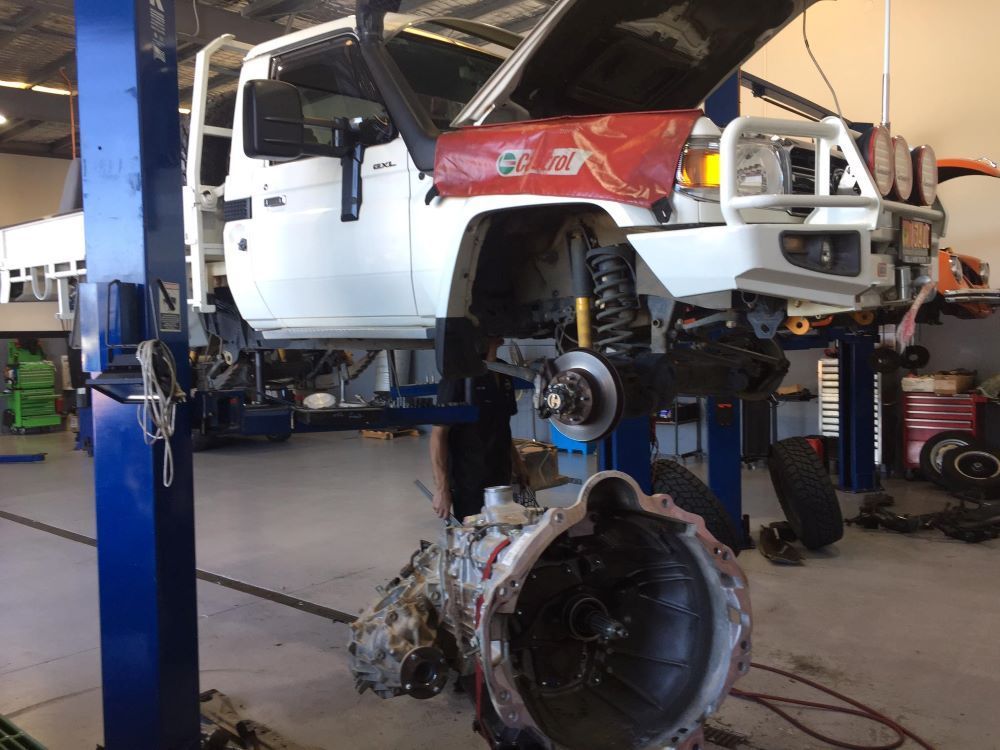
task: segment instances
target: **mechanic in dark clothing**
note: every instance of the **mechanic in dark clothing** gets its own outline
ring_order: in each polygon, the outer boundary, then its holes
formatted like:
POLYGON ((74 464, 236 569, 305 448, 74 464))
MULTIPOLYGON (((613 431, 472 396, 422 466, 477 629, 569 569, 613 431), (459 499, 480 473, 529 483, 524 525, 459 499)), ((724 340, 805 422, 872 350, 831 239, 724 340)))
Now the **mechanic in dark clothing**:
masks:
MULTIPOLYGON (((433 507, 438 516, 445 519, 452 514, 459 520, 481 512, 485 488, 510 484, 515 473, 520 484, 526 485, 528 471, 513 444, 509 419, 518 412, 512 378, 505 375, 489 372, 476 378, 441 381, 437 396, 438 404, 469 403, 479 407, 479 420, 473 423, 434 427, 431 436, 431 458, 436 488, 433 499, 433 507)), ((496 361, 498 348, 504 341, 500 338, 489 339, 485 360, 496 361)))

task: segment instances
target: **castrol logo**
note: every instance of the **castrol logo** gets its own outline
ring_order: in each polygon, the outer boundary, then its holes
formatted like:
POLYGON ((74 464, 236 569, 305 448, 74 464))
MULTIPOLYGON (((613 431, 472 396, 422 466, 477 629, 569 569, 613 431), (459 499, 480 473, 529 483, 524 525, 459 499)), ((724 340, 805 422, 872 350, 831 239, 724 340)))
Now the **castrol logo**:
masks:
POLYGON ((530 150, 505 150, 499 157, 497 163, 498 174, 503 177, 516 177, 528 175, 563 176, 577 176, 592 153, 578 148, 558 148, 537 156, 530 150))

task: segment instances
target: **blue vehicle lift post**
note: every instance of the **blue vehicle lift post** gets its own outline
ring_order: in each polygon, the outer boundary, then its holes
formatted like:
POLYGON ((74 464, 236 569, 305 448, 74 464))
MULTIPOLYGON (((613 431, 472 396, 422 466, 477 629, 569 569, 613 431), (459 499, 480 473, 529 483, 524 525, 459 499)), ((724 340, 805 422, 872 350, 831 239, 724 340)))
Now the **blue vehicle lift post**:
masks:
POLYGON ((179 407, 172 441, 175 477, 170 488, 162 482, 163 442, 147 445, 136 421, 141 395, 135 356, 136 338, 162 340, 174 355, 180 387, 189 391, 186 275, 182 223, 178 88, 173 0, 77 0, 75 6, 86 229, 87 279, 80 296, 85 370, 97 375, 93 380, 94 462, 97 522, 105 747, 110 750, 192 750, 200 746, 193 498, 189 414, 186 404, 179 407), (165 304, 180 305, 179 315, 160 313, 165 304))
POLYGON ((875 373, 870 362, 875 348, 875 337, 871 335, 850 334, 840 338, 839 355, 839 482, 841 490, 856 493, 872 492, 881 489, 875 463, 875 373))

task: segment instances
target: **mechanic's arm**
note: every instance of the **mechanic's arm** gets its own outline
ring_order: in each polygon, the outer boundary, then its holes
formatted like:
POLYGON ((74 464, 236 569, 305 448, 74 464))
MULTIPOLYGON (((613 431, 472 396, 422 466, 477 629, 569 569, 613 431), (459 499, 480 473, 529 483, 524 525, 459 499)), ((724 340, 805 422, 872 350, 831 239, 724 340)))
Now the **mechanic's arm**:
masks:
POLYGON ((449 426, 434 426, 431 433, 430 450, 432 469, 434 477, 435 487, 433 498, 433 507, 436 514, 443 519, 447 519, 451 513, 452 505, 452 498, 449 485, 448 468, 448 442, 449 426))

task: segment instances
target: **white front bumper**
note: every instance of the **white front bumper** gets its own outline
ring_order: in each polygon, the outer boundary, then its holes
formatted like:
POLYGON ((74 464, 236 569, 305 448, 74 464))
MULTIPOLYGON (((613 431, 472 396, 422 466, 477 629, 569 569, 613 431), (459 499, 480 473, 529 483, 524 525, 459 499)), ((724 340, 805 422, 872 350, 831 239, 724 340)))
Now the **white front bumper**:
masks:
POLYGON ((833 225, 745 224, 739 225, 698 227, 687 229, 631 234, 629 240, 657 278, 675 298, 681 299, 720 292, 740 291, 849 309, 861 307, 860 296, 867 292, 892 288, 895 283, 892 256, 871 254, 870 232, 867 227, 839 224, 833 225), (798 233, 840 233, 851 230, 859 231, 861 270, 858 276, 842 276, 819 272, 793 265, 781 254, 780 233, 791 231, 798 233))

